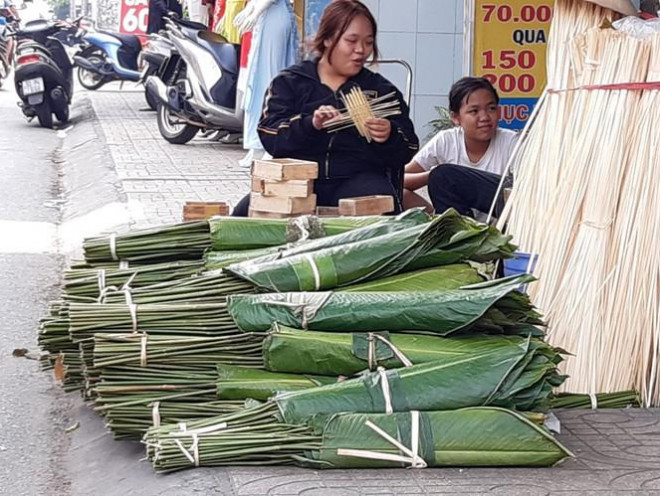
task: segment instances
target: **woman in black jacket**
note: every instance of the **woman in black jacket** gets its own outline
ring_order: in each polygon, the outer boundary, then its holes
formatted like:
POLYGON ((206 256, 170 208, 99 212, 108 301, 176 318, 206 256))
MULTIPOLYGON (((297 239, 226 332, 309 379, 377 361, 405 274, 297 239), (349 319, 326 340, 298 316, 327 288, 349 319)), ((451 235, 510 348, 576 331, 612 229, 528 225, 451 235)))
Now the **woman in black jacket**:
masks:
MULTIPOLYGON (((378 54, 376 39, 377 28, 375 20, 366 6, 357 0, 335 0, 324 11, 314 44, 314 50, 320 55, 317 59, 306 61, 286 69, 273 80, 266 95, 263 114, 258 130, 263 147, 275 158, 290 158, 313 161, 319 164, 319 178, 314 182, 318 206, 336 206, 341 198, 371 195, 390 195, 395 197, 398 212, 401 208, 399 181, 405 164, 410 161, 419 146, 409 114, 409 110, 400 92, 385 78, 364 68, 367 59, 378 54), (333 133, 323 130, 323 124, 340 114, 337 109, 343 107, 339 93, 348 93, 355 86, 359 86, 371 99, 395 91, 402 114, 385 119, 376 117, 365 122, 373 139, 369 144, 354 127, 333 133)), ((249 195, 234 208, 234 215, 246 216, 249 205, 249 195)))

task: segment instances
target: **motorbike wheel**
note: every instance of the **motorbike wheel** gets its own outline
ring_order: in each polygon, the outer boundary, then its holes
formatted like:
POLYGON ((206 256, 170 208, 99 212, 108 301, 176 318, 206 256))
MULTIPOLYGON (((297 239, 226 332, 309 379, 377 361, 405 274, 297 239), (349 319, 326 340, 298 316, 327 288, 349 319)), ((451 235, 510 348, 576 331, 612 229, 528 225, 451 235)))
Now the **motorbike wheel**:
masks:
POLYGON ((65 124, 69 119, 69 107, 67 104, 67 106, 60 110, 55 110, 54 113, 57 119, 60 123, 65 124))
POLYGON ((40 125, 43 127, 52 129, 53 125, 53 117, 50 106, 49 102, 44 99, 43 103, 35 107, 35 112, 40 125))
POLYGON ((150 109, 155 111, 158 110, 159 99, 148 92, 145 86, 145 98, 148 105, 150 109))
MULTIPOLYGON (((103 76, 87 70, 81 67, 77 67, 77 76, 80 83, 83 87, 89 90, 96 90, 103 86, 108 80, 103 76)), ((88 61, 97 62, 103 62, 103 56, 97 53, 92 53, 86 57, 88 61)))
POLYGON ((198 127, 188 124, 181 124, 173 122, 170 110, 165 105, 159 104, 158 109, 157 121, 159 130, 164 139, 173 144, 185 144, 191 140, 196 135, 199 130, 198 127))

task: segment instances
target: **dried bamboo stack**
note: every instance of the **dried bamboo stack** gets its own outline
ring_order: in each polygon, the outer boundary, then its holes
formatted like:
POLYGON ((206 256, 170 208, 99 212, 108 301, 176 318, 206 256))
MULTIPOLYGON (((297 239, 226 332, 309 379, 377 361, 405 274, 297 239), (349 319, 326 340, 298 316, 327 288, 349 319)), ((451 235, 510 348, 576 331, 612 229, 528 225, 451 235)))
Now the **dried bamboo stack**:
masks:
POLYGON ((660 236, 660 188, 656 185, 660 169, 659 140, 655 125, 659 116, 660 94, 659 90, 584 88, 590 85, 660 81, 660 37, 641 40, 611 29, 594 29, 615 14, 592 4, 573 0, 558 0, 548 48, 548 89, 545 101, 515 162, 516 181, 500 225, 506 224, 523 251, 539 254, 534 272, 541 280, 531 291, 534 302, 545 312, 549 325, 549 341, 576 354, 565 362, 564 371, 571 376, 563 390, 593 394, 637 387, 646 405, 660 405, 660 388, 657 369, 660 350, 660 256, 656 246, 660 236))

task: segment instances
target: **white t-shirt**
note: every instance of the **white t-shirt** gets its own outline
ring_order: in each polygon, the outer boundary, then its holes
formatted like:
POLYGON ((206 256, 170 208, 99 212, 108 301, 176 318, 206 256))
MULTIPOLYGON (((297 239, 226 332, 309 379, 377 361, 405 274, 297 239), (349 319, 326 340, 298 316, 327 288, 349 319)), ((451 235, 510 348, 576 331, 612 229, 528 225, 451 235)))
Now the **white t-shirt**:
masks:
POLYGON ((467 166, 501 175, 506 167, 509 158, 513 152, 518 136, 516 132, 506 129, 498 128, 494 137, 491 141, 488 149, 481 159, 476 163, 471 162, 467 154, 463 129, 459 126, 438 132, 412 159, 427 171, 440 164, 450 164, 467 166))

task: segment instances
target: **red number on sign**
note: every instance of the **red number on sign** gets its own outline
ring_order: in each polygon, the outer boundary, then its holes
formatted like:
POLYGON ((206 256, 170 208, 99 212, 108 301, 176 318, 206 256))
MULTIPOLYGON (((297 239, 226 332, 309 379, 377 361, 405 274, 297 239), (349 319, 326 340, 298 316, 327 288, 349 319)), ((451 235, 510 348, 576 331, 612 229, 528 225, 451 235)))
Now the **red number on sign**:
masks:
POLYGON ((516 87, 516 77, 511 74, 503 74, 499 79, 499 87, 503 93, 510 93, 514 91, 516 87))
POLYGON ((521 8, 520 15, 520 19, 524 22, 533 22, 536 16, 536 9, 531 5, 525 5, 521 8))
POLYGON ((521 68, 525 69, 529 69, 534 66, 536 62, 536 58, 535 53, 529 50, 524 50, 519 53, 518 58, 518 64, 521 68))
POLYGON ((528 93, 534 90, 535 84, 535 80, 533 76, 529 74, 524 74, 519 77, 518 82, 518 89, 524 93, 528 93))
POLYGON ((495 69, 496 67, 495 63, 494 62, 494 53, 492 50, 490 51, 483 52, 484 62, 483 66, 482 64, 482 69, 495 69))
POLYGON ((509 22, 513 17, 513 11, 510 5, 500 5, 497 10, 497 17, 500 22, 509 22))
MULTIPOLYGON (((514 50, 503 50, 499 52, 499 67, 503 69, 511 69, 518 66, 524 69, 529 69, 536 64, 536 57, 534 52, 529 50, 524 50, 517 54, 514 50)), ((498 67, 495 62, 494 52, 491 49, 482 53, 484 63, 483 61, 482 69, 487 70, 492 70, 498 67)))
POLYGON ((490 22, 491 20, 496 7, 495 5, 485 4, 481 6, 484 11, 485 9, 484 18, 484 22, 490 22))
POLYGON ((535 88, 535 78, 529 74, 523 74, 517 78, 511 74, 504 74, 499 76, 491 73, 489 74, 484 74, 483 77, 489 80, 502 94, 511 93, 517 90, 523 93, 531 93, 535 88))
POLYGON ((549 22, 552 16, 552 10, 550 6, 546 5, 542 5, 538 7, 537 12, 537 17, 538 21, 543 22, 549 22))
POLYGON ((500 53, 500 67, 504 69, 513 69, 516 65, 516 58, 514 50, 502 50, 500 53))

